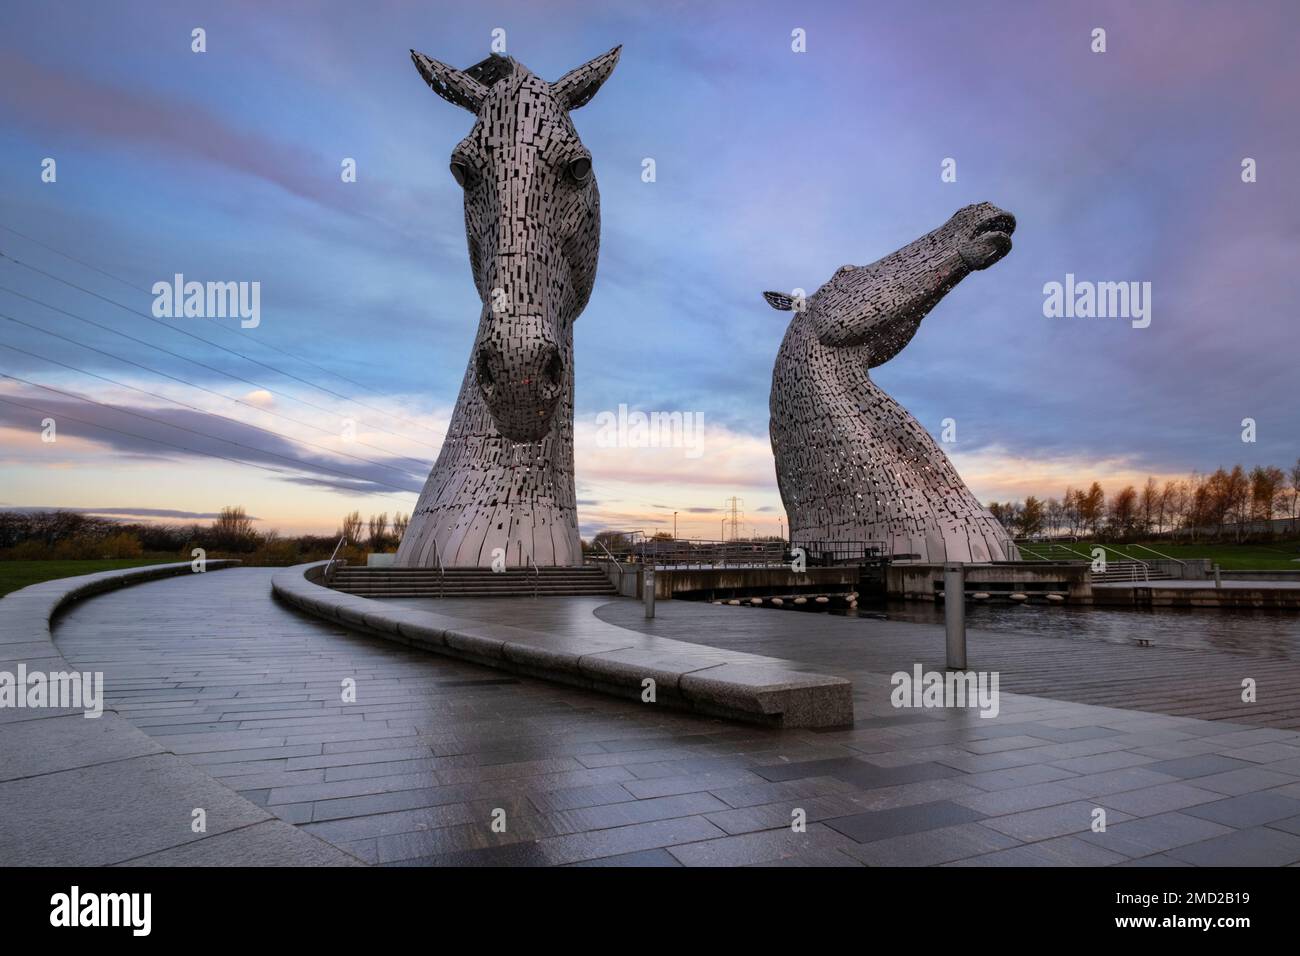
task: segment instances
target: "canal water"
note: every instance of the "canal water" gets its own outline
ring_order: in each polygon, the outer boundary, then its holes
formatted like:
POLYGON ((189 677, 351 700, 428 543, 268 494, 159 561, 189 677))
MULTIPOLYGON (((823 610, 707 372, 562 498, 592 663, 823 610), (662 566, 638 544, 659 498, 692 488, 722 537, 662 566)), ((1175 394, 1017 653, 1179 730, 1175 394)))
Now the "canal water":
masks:
MULTIPOLYGON (((1300 614, 1295 611, 1217 609, 1136 609, 1027 604, 967 604, 966 619, 968 628, 1010 633, 1019 633, 1066 640, 1099 640, 1128 644, 1147 639, 1153 645, 1248 652, 1264 656, 1300 659, 1300 614)), ((841 609, 829 613, 940 625, 944 624, 943 606, 926 602, 898 602, 875 608, 841 609)))

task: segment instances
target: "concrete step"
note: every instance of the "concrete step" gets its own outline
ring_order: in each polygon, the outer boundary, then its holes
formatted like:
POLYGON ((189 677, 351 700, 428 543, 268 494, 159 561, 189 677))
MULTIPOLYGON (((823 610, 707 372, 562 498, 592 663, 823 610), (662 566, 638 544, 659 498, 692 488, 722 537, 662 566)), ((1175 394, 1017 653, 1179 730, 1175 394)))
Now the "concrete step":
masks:
POLYGON ((618 593, 601 569, 593 567, 573 568, 509 569, 497 573, 485 568, 461 568, 441 570, 425 568, 339 568, 331 578, 330 587, 336 591, 364 597, 508 597, 553 596, 611 596, 618 593))
MULTIPOLYGON (((352 584, 333 583, 334 590, 387 592, 400 589, 435 590, 441 587, 450 592, 512 593, 524 590, 531 592, 534 588, 534 584, 528 584, 527 588, 509 583, 499 583, 468 585, 447 582, 443 584, 437 581, 379 584, 368 583, 352 584)), ((595 591, 603 593, 611 593, 615 590, 609 582, 587 582, 573 585, 542 582, 535 586, 538 591, 570 590, 595 591)))
POLYGON ((505 572, 496 574, 489 572, 485 573, 463 574, 450 573, 443 575, 436 573, 423 572, 408 574, 368 573, 358 573, 336 572, 330 580, 337 581, 410 581, 415 580, 478 581, 531 581, 536 580, 573 582, 607 580, 607 576, 599 572, 591 575, 579 574, 525 574, 505 572))
POLYGON ((572 596, 613 597, 616 592, 610 591, 540 590, 536 592, 528 591, 494 592, 490 593, 449 591, 440 592, 436 589, 421 588, 419 589, 398 589, 377 591, 369 590, 359 591, 355 590, 335 589, 342 593, 371 598, 392 598, 401 597, 442 599, 465 598, 518 598, 572 596))

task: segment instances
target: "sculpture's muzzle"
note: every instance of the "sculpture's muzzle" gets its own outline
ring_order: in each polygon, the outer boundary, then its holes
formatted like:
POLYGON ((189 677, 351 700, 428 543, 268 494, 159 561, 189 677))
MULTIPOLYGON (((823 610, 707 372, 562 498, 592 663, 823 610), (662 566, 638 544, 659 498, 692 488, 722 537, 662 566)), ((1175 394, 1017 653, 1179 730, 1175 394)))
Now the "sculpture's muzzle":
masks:
POLYGON ((485 325, 475 355, 475 371, 478 389, 499 432, 508 439, 519 442, 538 441, 547 434, 564 390, 566 363, 562 349, 543 328, 547 323, 539 316, 504 317, 494 315, 485 325))

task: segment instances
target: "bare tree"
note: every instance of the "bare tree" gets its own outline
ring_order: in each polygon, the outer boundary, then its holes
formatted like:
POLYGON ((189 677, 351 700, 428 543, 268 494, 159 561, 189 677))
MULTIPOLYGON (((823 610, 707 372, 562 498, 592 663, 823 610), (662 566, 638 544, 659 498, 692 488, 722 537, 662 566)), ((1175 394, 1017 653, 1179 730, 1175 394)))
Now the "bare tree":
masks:
POLYGON ((1160 493, 1158 501, 1157 519, 1158 535, 1163 535, 1167 522, 1170 526, 1172 532, 1176 528, 1185 508, 1185 487, 1181 482, 1174 479, 1168 479, 1165 483, 1160 493))
POLYGON ((1105 494, 1099 483, 1094 481, 1086 493, 1080 492, 1079 502, 1080 520, 1081 531, 1090 531, 1094 534, 1098 532, 1105 514, 1105 494))
POLYGON ((1134 531, 1138 513, 1138 493, 1132 485, 1127 485, 1113 497, 1109 508, 1110 528, 1112 534, 1122 540, 1132 536, 1134 531))
POLYGON ((1283 497, 1283 490, 1286 485, 1286 474, 1277 466, 1257 466, 1250 472, 1250 517, 1252 521, 1259 521, 1263 523, 1263 533, 1271 533, 1271 520, 1283 497))
POLYGON ((386 550, 389 544, 388 520, 388 514, 384 512, 376 515, 371 515, 368 522, 369 538, 369 546, 372 551, 381 553, 386 550))
POLYGON ((1148 534, 1156 522, 1159 509, 1160 492, 1158 483, 1154 477, 1149 476, 1139 496, 1137 530, 1142 534, 1148 534))
POLYGON ((1046 526, 1049 534, 1054 536, 1060 533, 1064 520, 1064 507, 1061 501, 1055 498, 1048 498, 1045 506, 1046 526))
POLYGON ((344 516, 342 524, 338 534, 347 539, 348 544, 360 544, 363 522, 358 510, 344 516))
POLYGON ((1300 509, 1300 457, 1289 471, 1289 484, 1291 529, 1293 533, 1297 530, 1297 514, 1300 509))
POLYGON ((1043 503, 1036 497, 1031 495, 1026 497, 1019 514, 1019 523, 1021 534, 1028 538, 1040 533, 1043 529, 1045 516, 1043 503))
POLYGON ((1240 541, 1251 512, 1251 490, 1250 481, 1241 465, 1235 465, 1228 477, 1225 489, 1226 501, 1226 512, 1235 525, 1235 540, 1240 541))
POLYGON ((253 551, 257 543, 257 535, 253 525, 253 519, 249 518, 242 506, 227 506, 222 508, 218 516, 214 521, 209 532, 214 548, 233 551, 253 551))

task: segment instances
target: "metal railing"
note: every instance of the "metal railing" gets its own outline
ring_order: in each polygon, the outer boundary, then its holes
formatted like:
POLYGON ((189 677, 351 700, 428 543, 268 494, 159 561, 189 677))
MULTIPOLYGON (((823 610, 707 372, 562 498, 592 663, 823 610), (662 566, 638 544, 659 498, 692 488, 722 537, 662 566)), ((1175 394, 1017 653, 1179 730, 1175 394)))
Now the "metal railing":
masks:
POLYGON ((1031 549, 1026 546, 1014 541, 1009 541, 1004 544, 1004 553, 1010 554, 1012 548, 1018 553, 1031 555, 1038 560, 1050 563, 1051 559, 1040 553, 1031 549))
MULTIPOLYGON (((1094 543, 1093 547, 1119 556, 1119 561, 1107 563, 1107 571, 1092 573, 1097 574, 1127 574, 1128 580, 1138 581, 1138 570, 1140 566, 1143 580, 1150 581, 1150 566, 1141 559, 1100 543, 1094 543)), ((1076 549, 1060 542, 1045 542, 1042 546, 1043 550, 1049 552, 1053 549, 1067 552, 1081 560, 1091 563, 1094 559, 1092 555, 1076 549)), ((1021 553, 1032 555, 1039 560, 1046 561, 1054 560, 1053 558, 1034 550, 1019 542, 1012 542, 1021 553)))
MULTIPOLYGON (((1123 563, 1128 562, 1128 580, 1137 581, 1137 569, 1132 566, 1134 562, 1142 567, 1143 580, 1150 582, 1150 568, 1147 563, 1133 556, 1125 554, 1117 549, 1109 547, 1103 544, 1098 543, 1093 546, 1099 548, 1105 552, 1109 552, 1119 555, 1121 560, 1117 564, 1121 565, 1121 571, 1123 563)), ((1104 574, 1111 570, 1109 563, 1106 571, 1100 572, 1104 574)))
POLYGON ((1183 560, 1175 558, 1157 551, 1144 545, 1134 543, 1131 547, 1141 548, 1154 554, 1161 559, 1174 562, 1178 564, 1182 570, 1182 577, 1186 578, 1186 564, 1183 560))
POLYGON ((782 540, 733 540, 662 538, 647 537, 640 531, 605 532, 593 540, 609 561, 634 563, 666 569, 790 567, 793 560, 792 548, 803 548, 809 567, 859 563, 884 557, 885 543, 878 541, 808 541, 789 543, 782 540))
MULTIPOLYGON (((530 552, 527 556, 530 564, 531 564, 534 571, 534 598, 538 597, 540 581, 540 571, 530 552)), ((522 549, 522 542, 521 544, 521 551, 522 549)))
POLYGON ((803 549, 810 566, 829 566, 859 563, 878 560, 888 556, 886 553, 887 543, 883 541, 813 541, 793 541, 790 547, 803 549))
POLYGON ((326 566, 323 576, 324 583, 327 587, 332 579, 337 555, 339 550, 346 541, 346 536, 342 536, 336 545, 326 566))
POLYGON ((445 568, 442 564, 440 557, 439 549, 435 541, 435 559, 439 575, 439 598, 442 599, 445 593, 445 568))

